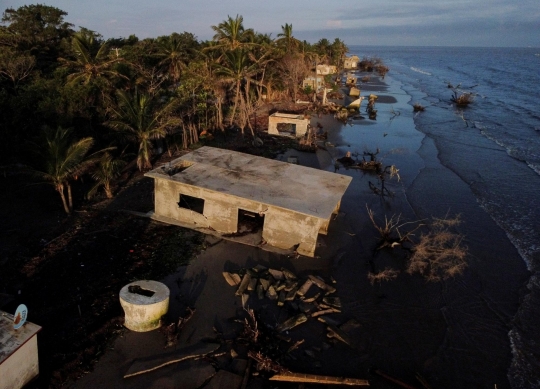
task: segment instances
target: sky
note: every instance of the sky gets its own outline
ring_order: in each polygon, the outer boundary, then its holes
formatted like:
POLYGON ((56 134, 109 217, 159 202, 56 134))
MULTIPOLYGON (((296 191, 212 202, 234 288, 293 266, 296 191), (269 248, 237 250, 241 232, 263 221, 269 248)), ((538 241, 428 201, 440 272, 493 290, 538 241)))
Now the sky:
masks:
POLYGON ((127 37, 134 33, 138 38, 156 37, 173 33, 191 32, 200 40, 211 40, 213 35, 212 25, 217 25, 229 16, 243 15, 244 28, 251 28, 260 33, 271 33, 271 37, 275 39, 285 23, 293 24, 293 37, 313 43, 322 38, 332 40, 339 38, 349 45, 398 46, 417 46, 540 47, 540 0, 342 0, 338 1, 326 0, 204 0, 41 0, 34 2, 20 0, 0 0, 0 10, 38 3, 56 7, 68 13, 65 19, 77 28, 81 26, 95 31, 107 38, 127 37))

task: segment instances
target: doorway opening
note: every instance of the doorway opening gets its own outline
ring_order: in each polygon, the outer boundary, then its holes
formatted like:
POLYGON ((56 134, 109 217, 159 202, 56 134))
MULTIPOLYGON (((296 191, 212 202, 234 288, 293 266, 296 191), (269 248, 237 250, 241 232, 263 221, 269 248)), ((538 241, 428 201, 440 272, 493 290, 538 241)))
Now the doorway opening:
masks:
POLYGON ((262 236, 262 232, 264 224, 264 213, 262 216, 258 213, 240 209, 238 211, 238 222, 237 231, 236 235, 259 234, 262 236))

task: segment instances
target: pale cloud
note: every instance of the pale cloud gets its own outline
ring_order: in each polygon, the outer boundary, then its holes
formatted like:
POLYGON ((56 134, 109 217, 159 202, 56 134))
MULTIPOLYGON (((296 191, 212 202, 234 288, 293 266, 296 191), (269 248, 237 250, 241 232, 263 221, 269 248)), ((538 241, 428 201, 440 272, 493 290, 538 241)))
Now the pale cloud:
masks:
MULTIPOLYGON (((520 0, 516 2, 505 0, 482 0, 474 2, 469 0, 378 0, 376 4, 367 0, 342 0, 329 6, 328 0, 273 0, 269 2, 255 2, 251 0, 181 0, 130 0, 128 8, 122 0, 95 0, 88 2, 69 0, 40 0, 39 3, 54 6, 69 13, 65 21, 97 31, 106 38, 135 35, 142 39, 184 31, 192 33, 202 41, 213 37, 212 25, 217 25, 229 16, 243 15, 245 27, 263 33, 268 33, 275 37, 285 23, 294 25, 293 34, 298 39, 316 42, 322 38, 340 38, 350 45, 367 43, 377 45, 463 45, 540 46, 540 10, 537 0, 520 0)), ((28 0, 0 0, 7 6, 16 8, 28 4, 28 0)))
POLYGON ((334 28, 338 28, 342 27, 342 21, 340 20, 327 20, 326 25, 327 27, 334 28))

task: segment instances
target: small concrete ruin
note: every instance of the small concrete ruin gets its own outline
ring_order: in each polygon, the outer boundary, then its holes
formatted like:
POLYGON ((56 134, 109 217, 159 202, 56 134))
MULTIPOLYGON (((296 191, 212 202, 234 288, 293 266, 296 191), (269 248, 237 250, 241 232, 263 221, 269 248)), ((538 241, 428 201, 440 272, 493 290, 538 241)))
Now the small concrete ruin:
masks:
POLYGON ((318 75, 323 75, 336 74, 337 72, 337 67, 334 65, 320 64, 316 66, 316 71, 318 75))
POLYGON ((37 333, 41 330, 40 326, 26 321, 20 328, 16 329, 14 327, 15 318, 6 312, 0 311, 0 389, 4 389, 21 388, 36 378, 39 374, 38 346, 37 339, 37 333))
POLYGON ((309 76, 304 79, 302 83, 302 88, 304 89, 310 86, 313 91, 317 91, 322 88, 323 88, 325 84, 324 77, 319 77, 309 76))
POLYGON ((354 87, 351 87, 349 91, 349 96, 352 97, 359 97, 361 92, 358 88, 354 87))
POLYGON ((353 56, 347 57, 344 60, 343 68, 346 69, 352 69, 357 67, 360 60, 358 56, 354 55, 353 56))
POLYGON ((130 283, 122 288, 119 295, 121 305, 125 313, 125 319, 124 326, 132 331, 141 332, 151 331, 160 327, 162 317, 168 312, 170 291, 167 286, 162 283, 155 281, 142 280, 130 283))
POLYGON ((354 75, 350 73, 349 72, 346 76, 346 85, 355 85, 357 82, 357 77, 354 75))
POLYGON ((326 235, 333 215, 337 214, 343 194, 351 182, 351 177, 289 163, 222 149, 205 146, 145 174, 155 180, 155 210, 150 216, 156 220, 210 233, 216 232, 223 235, 255 234, 259 245, 267 245, 285 250, 293 250, 302 255, 314 257, 319 233, 326 235))
POLYGON ((310 120, 309 118, 305 118, 304 115, 281 113, 277 112, 269 116, 268 130, 268 134, 277 135, 292 135, 297 138, 301 138, 306 134, 310 120), (281 124, 289 124, 288 128, 279 128, 281 124))

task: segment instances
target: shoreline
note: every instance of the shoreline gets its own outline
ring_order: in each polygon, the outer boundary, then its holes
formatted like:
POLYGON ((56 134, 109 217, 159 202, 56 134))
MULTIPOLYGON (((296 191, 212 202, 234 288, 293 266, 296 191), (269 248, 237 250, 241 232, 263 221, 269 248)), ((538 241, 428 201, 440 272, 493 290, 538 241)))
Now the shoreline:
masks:
MULTIPOLYGON (((224 281, 221 272, 262 264, 271 267, 285 267, 299 274, 315 273, 335 279, 345 316, 356 320, 360 326, 355 338, 355 348, 351 350, 338 344, 317 357, 323 367, 313 368, 313 360, 300 353, 300 359, 290 364, 303 372, 363 378, 368 378, 374 387, 386 387, 383 382, 368 373, 370 367, 376 365, 392 374, 414 383, 413 372, 420 371, 433 386, 444 387, 483 385, 494 382, 501 388, 510 386, 506 376, 511 360, 507 323, 516 312, 519 291, 502 288, 494 279, 507 284, 509 278, 520 279, 522 273, 509 274, 493 268, 493 263, 481 263, 476 247, 484 250, 482 239, 478 243, 474 226, 469 226, 471 233, 466 235, 474 254, 471 264, 462 276, 437 284, 426 283, 421 277, 402 274, 394 281, 372 286, 367 279, 368 265, 377 241, 376 232, 367 218, 366 203, 379 216, 400 213, 408 220, 446 214, 448 205, 484 213, 474 201, 469 188, 461 185, 465 195, 459 195, 446 187, 455 188, 459 179, 439 163, 436 149, 428 137, 416 130, 408 95, 389 77, 388 88, 377 93, 393 95, 398 103, 377 103, 379 114, 375 123, 366 119, 360 124, 344 125, 330 117, 312 118, 312 125, 319 121, 329 126, 329 141, 336 147, 319 157, 294 151, 303 160, 321 164, 327 170, 335 170, 327 159, 343 156, 347 150, 362 152, 362 147, 380 147, 386 161, 400 167, 401 182, 394 185, 395 199, 382 201, 369 190, 368 181, 375 177, 359 170, 339 168, 338 173, 351 175, 353 180, 343 199, 340 214, 330 226, 329 235, 322 237, 317 253, 319 258, 290 258, 230 242, 210 240, 211 244, 194 262, 164 279, 178 302, 172 303, 168 316, 174 318, 183 315, 183 306, 194 306, 198 312, 181 333, 177 349, 214 335, 213 329, 216 325, 229 334, 232 330, 227 323, 242 310, 240 300, 224 281), (437 189, 449 198, 442 205, 433 201, 433 180, 446 184, 437 189), (390 109, 401 114, 390 121, 390 109), (505 307, 501 313, 496 310, 495 305, 505 307), (450 360, 454 361, 450 372, 447 365, 450 360), (400 153, 390 151, 399 147, 400 153)), ((134 359, 163 353, 161 333, 155 331, 146 334, 126 333, 97 364, 94 372, 78 380, 75 387, 138 387, 124 381, 119 372, 134 359), (146 347, 142 355, 141 344, 146 347)), ((400 253, 391 252, 377 257, 378 266, 403 267, 400 253)), ((147 376, 141 383, 148 384, 163 377, 164 371, 147 376)), ((315 346, 323 340, 316 329, 310 340, 315 346)), ((169 374, 181 374, 181 370, 170 370, 169 374)), ((290 332, 305 334, 300 328, 290 332)))

